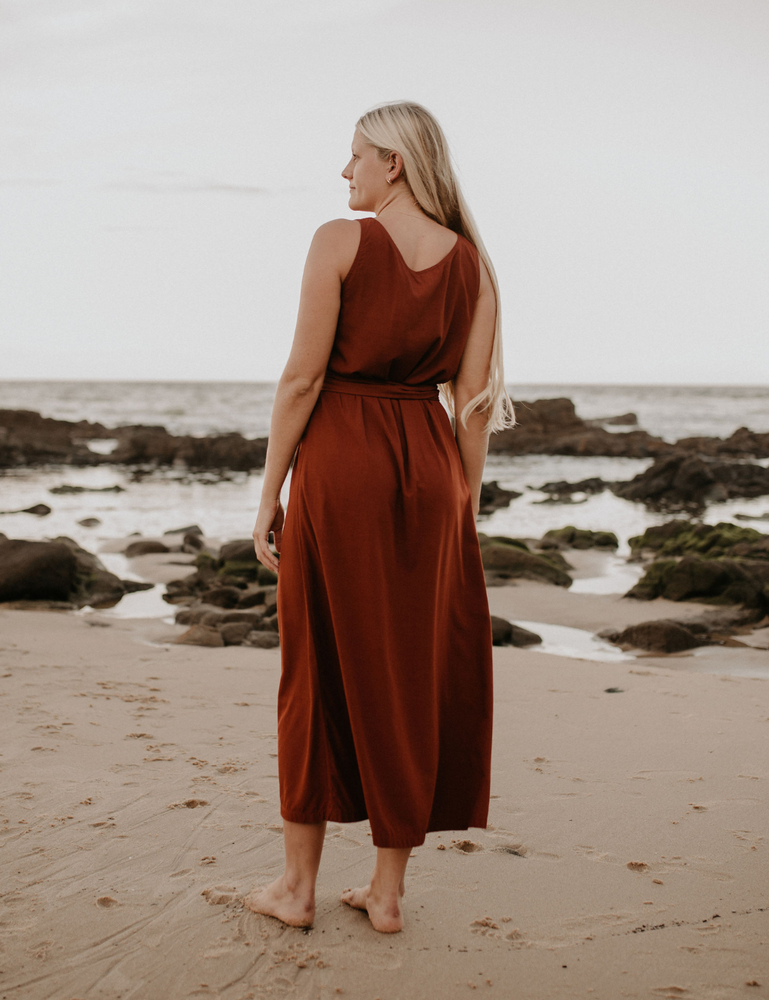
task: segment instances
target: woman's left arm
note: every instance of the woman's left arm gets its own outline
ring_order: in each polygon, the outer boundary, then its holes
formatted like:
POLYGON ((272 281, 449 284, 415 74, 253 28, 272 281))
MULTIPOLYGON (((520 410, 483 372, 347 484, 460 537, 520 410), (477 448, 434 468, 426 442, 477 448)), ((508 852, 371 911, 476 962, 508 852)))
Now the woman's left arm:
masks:
POLYGON ((320 393, 335 334, 340 306, 341 284, 351 266, 358 248, 360 225, 352 220, 335 220, 320 227, 313 238, 304 269, 296 328, 289 358, 279 381, 273 406, 260 505, 253 533, 256 555, 262 564, 278 572, 278 560, 269 548, 268 537, 270 531, 274 532, 276 548, 279 552, 284 516, 279 496, 293 456, 320 393))

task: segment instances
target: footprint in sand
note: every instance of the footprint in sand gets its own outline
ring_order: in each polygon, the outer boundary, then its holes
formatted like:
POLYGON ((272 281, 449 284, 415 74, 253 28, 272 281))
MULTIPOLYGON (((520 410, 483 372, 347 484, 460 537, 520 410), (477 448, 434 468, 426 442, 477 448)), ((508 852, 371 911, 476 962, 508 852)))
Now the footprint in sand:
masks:
POLYGON ((101 896, 96 901, 96 905, 97 905, 103 908, 111 908, 120 905, 117 900, 112 897, 108 896, 101 896))
POLYGON ((452 841, 450 847, 466 854, 478 852, 484 850, 482 845, 469 840, 462 840, 460 841, 452 841))
POLYGON ((201 895, 207 900, 210 905, 226 905, 233 902, 239 898, 236 887, 229 885, 221 885, 202 890, 201 895))
POLYGON ((191 809, 208 805, 208 801, 202 799, 190 798, 188 799, 172 803, 167 806, 168 809, 186 808, 191 809))
POLYGON ((516 843, 512 843, 510 844, 504 844, 493 848, 494 851, 511 855, 522 858, 526 857, 528 852, 528 848, 522 844, 516 843))

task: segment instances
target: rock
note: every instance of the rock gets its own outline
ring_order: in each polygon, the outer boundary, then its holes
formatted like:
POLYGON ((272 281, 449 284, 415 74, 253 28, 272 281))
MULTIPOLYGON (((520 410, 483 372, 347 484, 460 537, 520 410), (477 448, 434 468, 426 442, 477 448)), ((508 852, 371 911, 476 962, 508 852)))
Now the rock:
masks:
POLYGON ((273 631, 252 631, 248 636, 245 645, 251 646, 257 648, 277 648, 280 644, 280 639, 278 634, 273 631))
POLYGON ((703 559, 696 556, 686 556, 680 560, 658 560, 651 564, 645 575, 625 596, 633 598, 648 600, 661 596, 673 601, 692 600, 709 603, 742 604, 747 607, 762 609, 769 606, 769 562, 756 560, 718 559, 703 559))
POLYGON ((144 555, 159 553, 167 553, 171 551, 168 546, 161 542, 153 540, 146 540, 141 540, 130 543, 124 551, 124 555, 128 558, 133 558, 144 555))
POLYGON ((570 501, 574 493, 583 493, 589 495, 597 495, 614 485, 598 477, 593 477, 574 483, 563 481, 547 483, 539 487, 540 491, 549 494, 551 502, 566 502, 570 501))
POLYGON ((518 425, 490 436, 489 453, 522 454, 547 454, 624 456, 642 458, 667 454, 673 451, 672 445, 641 430, 626 432, 610 432, 590 421, 586 421, 577 416, 573 402, 565 397, 518 403, 516 409, 518 425))
POLYGON ((654 652, 671 653, 683 651, 707 644, 707 640, 697 635, 683 624, 672 620, 663 619, 656 621, 650 621, 631 626, 620 632, 613 634, 602 633, 602 637, 606 638, 618 645, 628 648, 636 648, 654 652))
POLYGON ((186 607, 175 613, 175 623, 182 625, 189 625, 201 623, 204 615, 213 610, 218 610, 209 605, 199 605, 192 607, 186 607))
POLYGON ((110 462, 129 465, 184 466, 192 470, 223 470, 246 471, 263 468, 266 452, 267 438, 248 440, 238 433, 215 435, 198 438, 190 436, 173 436, 160 426, 127 426, 115 429, 114 433, 120 443, 109 457, 110 462))
POLYGON ((624 414, 615 416, 600 418, 596 418, 588 422, 594 425, 623 426, 638 426, 638 416, 633 412, 629 412, 624 414))
POLYGON ((50 507, 44 504, 38 504, 28 508, 9 511, 0 511, 0 514, 6 514, 29 513, 38 516, 48 516, 53 511, 50 507))
POLYGON ((42 417, 39 413, 27 410, 0 410, 0 467, 19 467, 53 463, 63 463, 82 466, 99 464, 103 459, 89 450, 84 440, 113 436, 100 424, 92 424, 86 421, 74 422, 42 417))
POLYGON ((483 482, 481 488, 479 513, 484 514, 490 514, 495 510, 509 506, 510 502, 523 494, 514 490, 507 490, 499 486, 497 481, 483 482))
POLYGON ((643 535, 631 537, 629 541, 633 555, 637 557, 650 553, 656 556, 676 556, 688 554, 696 554, 709 558, 716 558, 727 555, 751 558, 769 559, 769 536, 751 528, 744 528, 728 522, 720 522, 714 526, 683 520, 676 520, 648 528, 643 535))
POLYGON ((220 622, 222 624, 243 622, 247 623, 253 628, 264 619, 264 615, 258 612, 233 610, 234 611, 226 611, 221 613, 220 622))
POLYGON ((47 600, 68 602, 76 586, 76 576, 77 566, 74 554, 66 545, 47 542, 3 539, 0 543, 0 602, 24 600, 47 600))
POLYGON ((31 600, 49 600, 71 602, 80 607, 88 605, 104 607, 116 604, 125 592, 125 585, 113 574, 109 573, 97 557, 83 549, 67 536, 61 536, 45 543, 6 539, 4 535, 0 541, 0 601, 31 600))
POLYGON ((547 582, 566 587, 571 585, 572 579, 563 569, 556 565, 550 555, 536 555, 513 545, 491 542, 481 546, 482 561, 489 582, 518 578, 525 578, 547 582))
POLYGON ((755 433, 745 427, 741 427, 728 438, 724 439, 713 437, 692 437, 678 440, 675 445, 676 450, 688 452, 710 457, 747 458, 761 459, 769 457, 769 433, 755 433))
POLYGON ((155 584, 151 582, 128 580, 120 580, 125 592, 126 593, 130 593, 150 590, 155 588, 155 584))
POLYGON ((257 562, 253 538, 241 539, 229 542, 221 546, 219 553, 219 557, 222 564, 229 562, 244 562, 253 563, 257 562))
POLYGON ((108 487, 96 488, 64 484, 59 486, 48 489, 50 493, 58 495, 64 495, 79 494, 87 492, 90 493, 117 493, 124 492, 125 488, 119 485, 115 485, 108 487))
POLYGON ((185 535, 192 534, 202 536, 204 533, 200 527, 196 524, 176 529, 170 529, 164 532, 163 535, 181 534, 185 535))
POLYGON ((240 591, 235 587, 227 587, 215 586, 203 592, 201 595, 202 600, 209 604, 225 608, 234 608, 238 603, 240 599, 240 591))
POLYGON ((97 526, 101 524, 101 520, 95 517, 87 517, 77 522, 80 526, 87 527, 93 527, 97 526))
POLYGON ((654 462, 652 467, 626 483, 613 484, 613 493, 625 499, 641 502, 655 509, 682 509, 701 510, 706 504, 742 497, 748 498, 769 494, 769 469, 756 465, 734 462, 730 463, 718 462, 692 455, 676 454, 654 462))
POLYGON ((195 624, 183 634, 173 641, 178 644, 189 644, 210 647, 223 647, 225 644, 221 634, 217 629, 200 624, 195 624))
POLYGON ((571 525, 561 529, 553 529, 546 532, 540 543, 541 548, 546 549, 554 545, 581 550, 596 548, 613 550, 617 548, 619 544, 617 537, 613 532, 601 531, 593 531, 586 529, 579 529, 571 525))
POLYGON ((265 603, 264 590, 256 590, 254 591, 247 591, 240 599, 237 607, 245 609, 262 605, 265 603))
POLYGON ((229 622, 221 625, 219 630, 225 645, 237 645, 241 644, 252 630, 252 624, 249 622, 229 622))
POLYGON ((543 639, 535 633, 514 624, 498 616, 491 616, 493 645, 500 646, 512 645, 518 647, 525 647, 541 643, 543 639))
POLYGON ((183 539, 182 550, 187 553, 195 553, 201 551, 204 547, 204 543, 200 534, 194 532, 190 532, 185 534, 183 539))

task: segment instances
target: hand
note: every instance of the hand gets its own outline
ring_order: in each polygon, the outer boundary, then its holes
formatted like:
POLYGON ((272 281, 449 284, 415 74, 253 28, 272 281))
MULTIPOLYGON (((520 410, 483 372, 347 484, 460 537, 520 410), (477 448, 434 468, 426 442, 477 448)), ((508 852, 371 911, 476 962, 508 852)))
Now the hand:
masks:
POLYGON ((275 548, 280 552, 285 514, 279 498, 271 502, 262 501, 257 516, 253 534, 255 551, 258 561, 278 574, 279 560, 269 548, 268 537, 270 530, 274 535, 275 548))

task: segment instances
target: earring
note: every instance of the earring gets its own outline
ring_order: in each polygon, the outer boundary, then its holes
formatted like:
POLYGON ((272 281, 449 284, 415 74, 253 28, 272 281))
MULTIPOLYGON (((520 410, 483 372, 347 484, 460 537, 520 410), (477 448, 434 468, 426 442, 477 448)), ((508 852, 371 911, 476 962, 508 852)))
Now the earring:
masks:
POLYGON ((386 176, 386 179, 387 183, 391 185, 392 183, 392 179, 388 176, 386 176))

